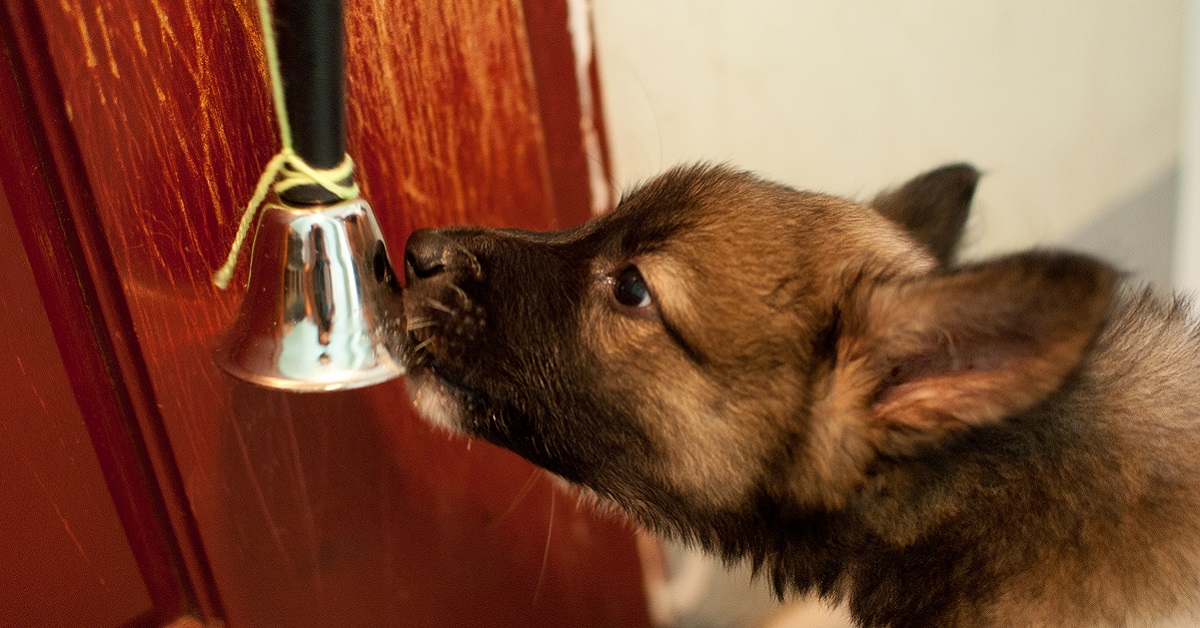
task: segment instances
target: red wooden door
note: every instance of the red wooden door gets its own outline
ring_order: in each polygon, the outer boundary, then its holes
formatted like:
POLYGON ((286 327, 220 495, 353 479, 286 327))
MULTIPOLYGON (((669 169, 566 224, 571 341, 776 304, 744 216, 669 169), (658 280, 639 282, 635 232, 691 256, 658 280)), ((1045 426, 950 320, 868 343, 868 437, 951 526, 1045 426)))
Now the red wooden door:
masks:
MULTIPOLYGON (((153 605, 112 500, 81 409, 73 394, 67 367, 57 349, 46 306, 39 297, 34 267, 25 256, 10 204, 31 201, 27 195, 0 193, 0 245, 5 251, 0 271, 0 310, 5 311, 6 333, 0 334, 0 409, 0 535, 0 626, 77 625, 84 618, 109 627, 148 614, 153 605)), ((10 73, 0 74, 4 97, 15 96, 10 73)), ((14 137, 4 144, 5 154, 12 150, 14 137)))
MULTIPOLYGON (((488 445, 438 434, 413 416, 401 381, 349 393, 306 395, 268 391, 231 381, 214 366, 210 352, 215 333, 231 319, 239 291, 212 288, 208 274, 219 264, 258 171, 277 147, 254 6, 249 0, 5 0, 6 86, 0 105, 21 139, 4 145, 1 181, 30 265, 69 383, 99 455, 99 464, 145 586, 130 585, 128 609, 150 600, 157 622, 185 612, 239 626, 626 626, 648 623, 631 528, 621 521, 598 518, 522 460, 488 445)), ((396 257, 412 228, 462 222, 529 228, 565 227, 587 217, 589 200, 573 64, 558 61, 570 52, 564 2, 501 1, 389 2, 347 2, 348 134, 362 185, 396 257)), ((112 560, 128 581, 129 555, 112 560)))

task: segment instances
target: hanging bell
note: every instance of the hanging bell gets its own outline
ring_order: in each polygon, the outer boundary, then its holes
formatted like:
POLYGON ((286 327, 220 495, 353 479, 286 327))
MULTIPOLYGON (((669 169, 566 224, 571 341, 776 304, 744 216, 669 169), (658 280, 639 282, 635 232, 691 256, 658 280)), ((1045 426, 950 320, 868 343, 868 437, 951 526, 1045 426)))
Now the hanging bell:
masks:
POLYGON ((369 204, 360 198, 329 205, 299 207, 274 203, 263 206, 254 237, 248 285, 236 319, 216 345, 215 361, 232 376, 264 386, 295 391, 315 392, 357 388, 383 382, 403 374, 400 349, 403 327, 401 289, 389 261, 387 250, 369 204))

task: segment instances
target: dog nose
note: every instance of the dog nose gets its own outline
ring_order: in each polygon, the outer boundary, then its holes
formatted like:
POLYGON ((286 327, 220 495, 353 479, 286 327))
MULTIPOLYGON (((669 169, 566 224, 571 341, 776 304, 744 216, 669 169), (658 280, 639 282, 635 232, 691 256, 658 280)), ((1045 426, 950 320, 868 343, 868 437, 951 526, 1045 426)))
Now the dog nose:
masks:
POLYGON ((412 233, 406 243, 405 260, 406 277, 410 285, 415 281, 428 279, 447 272, 455 275, 471 268, 476 263, 474 256, 455 240, 435 229, 423 228, 412 233))
POLYGON ((410 283, 416 279, 425 279, 445 271, 447 252, 449 248, 449 240, 434 229, 423 228, 413 232, 407 240, 405 254, 405 269, 407 278, 410 283))

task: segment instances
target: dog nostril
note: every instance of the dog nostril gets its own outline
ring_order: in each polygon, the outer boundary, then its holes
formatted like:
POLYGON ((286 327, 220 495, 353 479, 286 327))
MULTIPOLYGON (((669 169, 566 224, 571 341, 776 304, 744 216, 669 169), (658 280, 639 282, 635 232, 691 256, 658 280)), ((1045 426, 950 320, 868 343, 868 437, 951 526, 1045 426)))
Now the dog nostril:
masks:
POLYGON ((411 234, 406 244, 405 259, 405 269, 408 281, 430 278, 445 271, 447 263, 447 254, 450 249, 451 243, 449 239, 432 229, 419 229, 411 234))

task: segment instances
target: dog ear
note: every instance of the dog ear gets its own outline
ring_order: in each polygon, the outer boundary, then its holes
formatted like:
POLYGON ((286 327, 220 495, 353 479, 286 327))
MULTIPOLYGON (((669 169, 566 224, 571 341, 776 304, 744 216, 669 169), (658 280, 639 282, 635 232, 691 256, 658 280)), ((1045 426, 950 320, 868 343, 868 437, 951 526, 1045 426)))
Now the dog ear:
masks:
POLYGON ((980 173, 968 163, 946 165, 916 177, 898 188, 881 193, 871 204, 878 212, 900 226, 929 250, 944 267, 952 262, 962 235, 980 173))
POLYGON ((877 284, 860 290, 847 307, 833 380, 836 394, 859 409, 878 452, 898 456, 938 442, 945 435, 961 428, 994 423, 1030 408, 1058 389, 1076 367, 1100 328, 1111 302, 1118 274, 1108 266, 1082 255, 1054 253, 1025 253, 947 273, 903 282, 877 284))

